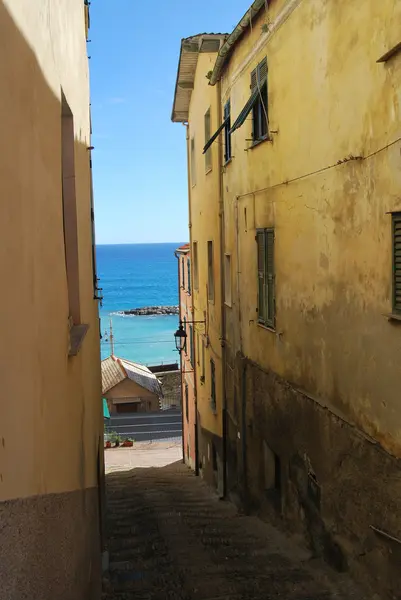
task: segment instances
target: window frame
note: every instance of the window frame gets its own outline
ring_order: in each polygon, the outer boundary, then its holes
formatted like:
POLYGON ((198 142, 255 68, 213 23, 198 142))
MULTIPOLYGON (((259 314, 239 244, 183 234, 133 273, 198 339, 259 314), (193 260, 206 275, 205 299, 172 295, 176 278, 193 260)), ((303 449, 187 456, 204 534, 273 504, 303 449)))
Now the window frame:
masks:
POLYGON ((184 291, 185 289, 185 258, 186 257, 182 256, 181 263, 181 279, 182 279, 181 283, 181 287, 184 291))
POLYGON ((215 299, 215 291, 214 268, 214 244, 213 240, 207 240, 207 254, 208 276, 208 287, 207 294, 209 302, 214 303, 215 299))
POLYGON ((392 215, 392 312, 394 315, 401 316, 401 254, 398 257, 396 252, 401 250, 401 211, 397 212, 393 212, 392 215), (397 303, 397 296, 400 297, 400 301, 397 303), (398 277, 399 283, 397 280, 398 277))
POLYGON ((191 294, 191 262, 190 258, 187 258, 187 292, 190 296, 191 294))
MULTIPOLYGON (((211 133, 212 129, 211 124, 211 107, 209 107, 204 116, 204 124, 205 146, 211 137, 211 133)), ((210 146, 205 153, 205 174, 209 173, 212 169, 212 147, 210 146)))
POLYGON ((189 340, 190 344, 189 353, 189 358, 191 366, 194 367, 194 333, 193 326, 189 324, 189 340))
POLYGON ((193 253, 193 284, 194 290, 198 290, 199 288, 199 273, 198 252, 198 242, 194 241, 192 245, 193 246, 193 250, 192 255, 193 253))
POLYGON ((268 98, 268 73, 267 58, 264 58, 251 73, 251 88, 252 92, 255 91, 256 87, 260 87, 259 92, 259 97, 252 109, 252 133, 253 145, 270 138, 269 137, 268 98), (266 71, 266 81, 260 86, 264 78, 263 71, 266 71))
POLYGON ((229 163, 232 159, 232 134, 230 133, 231 125, 231 101, 229 98, 224 107, 224 120, 226 123, 224 130, 224 164, 229 163))
POLYGON ((257 301, 258 323, 263 326, 274 330, 276 326, 276 295, 275 260, 275 229, 271 227, 256 230, 257 254, 257 268, 258 286, 257 301), (263 269, 260 263, 261 250, 259 244, 259 236, 263 236, 263 269), (269 245, 271 249, 272 257, 269 256, 269 245), (261 293, 261 282, 262 284, 263 296, 261 293))
POLYGON ((191 184, 192 188, 196 186, 196 170, 195 149, 195 135, 193 135, 190 140, 190 166, 191 174, 190 172, 191 184))
POLYGON ((185 410, 187 423, 189 423, 189 387, 187 382, 185 382, 185 393, 184 391, 185 397, 185 410))
POLYGON ((214 359, 210 359, 210 371, 211 375, 210 390, 210 403, 213 410, 216 410, 217 405, 216 388, 216 367, 214 359))
POLYGON ((224 288, 225 294, 224 302, 227 307, 232 307, 232 281, 231 258, 231 254, 226 253, 224 257, 224 278, 225 284, 224 288), (229 288, 229 294, 227 293, 229 288))

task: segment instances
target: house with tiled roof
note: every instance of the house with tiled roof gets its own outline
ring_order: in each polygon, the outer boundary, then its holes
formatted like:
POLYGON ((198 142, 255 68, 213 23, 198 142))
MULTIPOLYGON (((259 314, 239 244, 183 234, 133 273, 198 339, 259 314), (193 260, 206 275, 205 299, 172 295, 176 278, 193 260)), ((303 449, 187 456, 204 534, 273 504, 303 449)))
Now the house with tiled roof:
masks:
POLYGON ((116 413, 152 412, 160 410, 160 401, 163 397, 163 393, 161 383, 155 374, 150 371, 146 366, 130 361, 112 355, 102 361, 102 393, 107 402, 111 414, 116 413))

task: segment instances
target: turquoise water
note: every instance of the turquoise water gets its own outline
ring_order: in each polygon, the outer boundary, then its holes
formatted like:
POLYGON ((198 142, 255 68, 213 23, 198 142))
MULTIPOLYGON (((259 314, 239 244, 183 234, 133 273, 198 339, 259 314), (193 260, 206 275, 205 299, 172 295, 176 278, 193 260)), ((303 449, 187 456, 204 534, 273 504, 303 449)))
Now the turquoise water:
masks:
POLYGON ((116 356, 150 365, 174 362, 178 362, 178 354, 175 350, 174 335, 178 325, 178 316, 153 316, 143 317, 118 315, 118 311, 152 305, 178 305, 177 260, 174 255, 174 251, 181 243, 168 244, 97 245, 97 269, 104 298, 103 305, 100 309, 102 340, 101 345, 102 359, 110 355, 109 331, 110 331, 109 319, 111 315, 114 338, 114 352, 116 356))

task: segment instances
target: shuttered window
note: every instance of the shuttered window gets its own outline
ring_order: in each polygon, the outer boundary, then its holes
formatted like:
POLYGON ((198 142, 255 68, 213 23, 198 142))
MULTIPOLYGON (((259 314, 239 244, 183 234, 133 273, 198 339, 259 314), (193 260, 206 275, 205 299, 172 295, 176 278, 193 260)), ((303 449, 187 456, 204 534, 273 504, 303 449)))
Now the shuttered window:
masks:
POLYGON ((393 229, 393 312, 397 314, 401 314, 401 212, 397 213, 393 213, 392 217, 393 229))
POLYGON ((185 288, 185 259, 183 256, 181 263, 182 267, 181 276, 181 286, 184 290, 185 288))
POLYGON ((187 382, 185 385, 185 409, 186 419, 188 423, 189 421, 189 390, 187 382))
POLYGON ((268 135, 268 92, 267 77, 268 73, 267 60, 266 57, 251 74, 251 89, 252 93, 258 92, 258 96, 253 108, 253 141, 259 141, 266 138, 268 135))
POLYGON ((216 390, 215 369, 215 364, 213 360, 211 358, 210 362, 211 382, 211 407, 216 410, 216 390))
MULTIPOLYGON (((211 113, 209 108, 204 117, 205 144, 205 146, 210 139, 211 135, 211 113)), ((205 168, 206 172, 210 171, 212 167, 212 149, 210 146, 205 153, 205 168)))
POLYGON ((226 164, 230 160, 232 156, 231 149, 231 104, 229 99, 224 108, 224 117, 225 127, 224 132, 225 148, 225 152, 224 157, 226 164))
POLYGON ((194 366, 194 337, 193 326, 191 325, 189 325, 189 332, 190 348, 190 352, 189 356, 191 365, 194 366))
POLYGON ((191 268, 190 261, 191 260, 187 259, 187 290, 188 294, 191 294, 191 268))
POLYGON ((258 322, 269 327, 275 327, 275 284, 274 261, 274 229, 265 229, 257 231, 258 278, 258 322))
POLYGON ((214 264, 213 241, 208 241, 207 244, 208 266, 208 300, 212 302, 214 301, 214 264))

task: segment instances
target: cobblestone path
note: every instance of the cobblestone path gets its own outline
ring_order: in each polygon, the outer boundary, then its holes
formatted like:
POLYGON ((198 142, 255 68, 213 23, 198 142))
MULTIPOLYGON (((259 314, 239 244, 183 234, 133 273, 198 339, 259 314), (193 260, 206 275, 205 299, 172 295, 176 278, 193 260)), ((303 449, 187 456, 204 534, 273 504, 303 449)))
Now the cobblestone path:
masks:
POLYGON ((107 475, 110 566, 110 576, 105 582, 104 600, 274 600, 279 598, 289 600, 367 600, 367 596, 359 592, 347 578, 310 561, 306 552, 299 549, 275 529, 255 518, 240 515, 232 504, 219 500, 200 478, 196 478, 182 463, 161 468, 139 469, 107 475))

